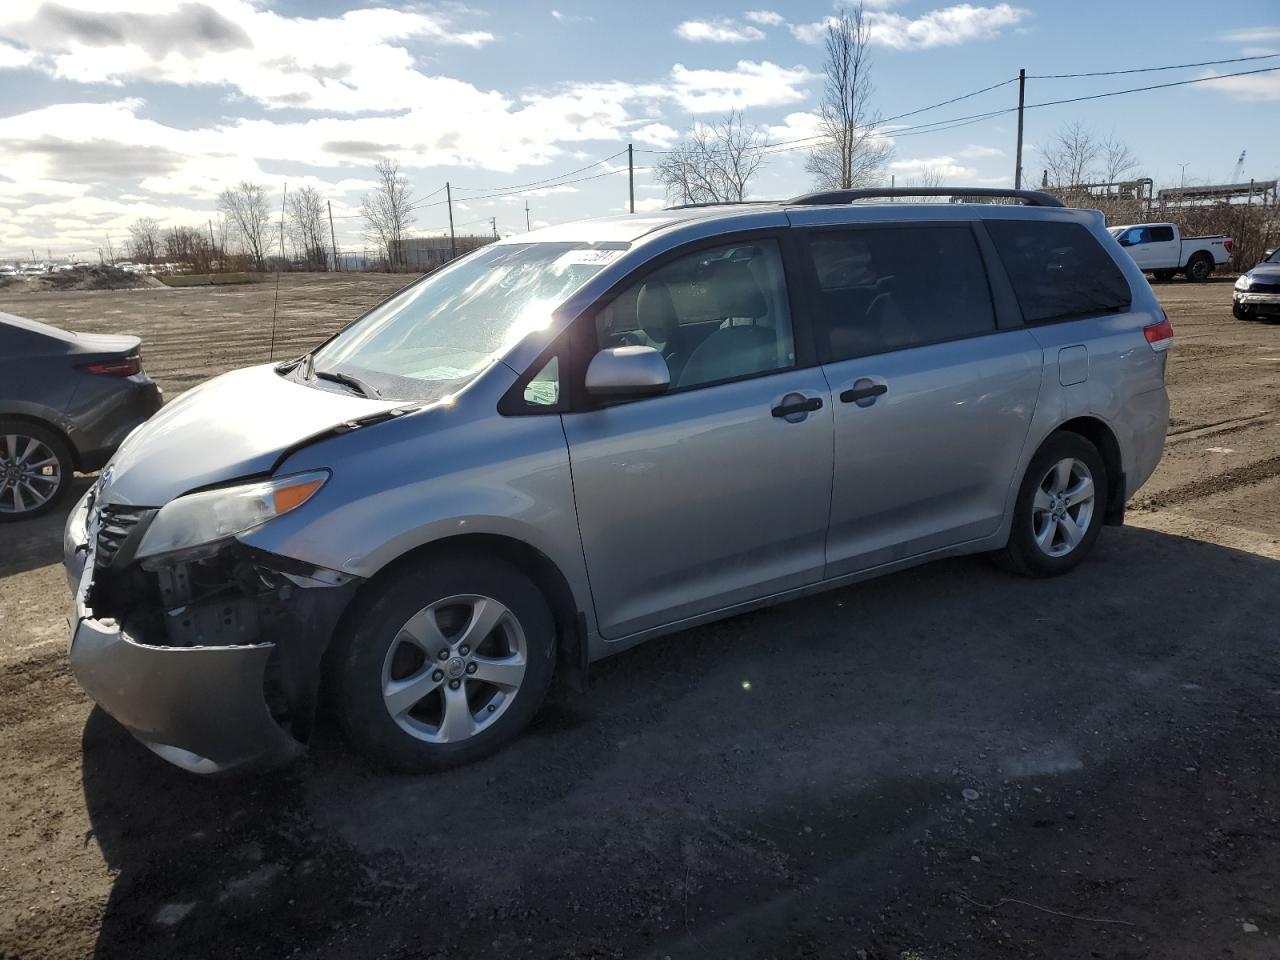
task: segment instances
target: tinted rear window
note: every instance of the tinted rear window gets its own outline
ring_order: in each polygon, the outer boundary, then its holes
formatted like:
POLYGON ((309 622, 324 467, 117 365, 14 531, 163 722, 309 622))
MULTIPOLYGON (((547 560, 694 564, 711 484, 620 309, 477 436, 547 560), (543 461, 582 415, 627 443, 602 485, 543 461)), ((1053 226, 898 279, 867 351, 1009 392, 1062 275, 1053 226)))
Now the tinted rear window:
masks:
POLYGON ((829 356, 836 360, 994 332, 996 324, 985 268, 969 225, 925 226, 860 228, 855 230, 823 232, 808 236, 807 248, 817 278, 822 309, 821 331, 827 336, 829 356), (928 271, 928 282, 921 282, 921 268, 928 271))
POLYGON ((1003 261, 1027 323, 1038 323, 1127 310, 1132 302, 1128 282, 1116 264, 1087 229, 1080 224, 1035 220, 989 220, 986 227, 1003 261))

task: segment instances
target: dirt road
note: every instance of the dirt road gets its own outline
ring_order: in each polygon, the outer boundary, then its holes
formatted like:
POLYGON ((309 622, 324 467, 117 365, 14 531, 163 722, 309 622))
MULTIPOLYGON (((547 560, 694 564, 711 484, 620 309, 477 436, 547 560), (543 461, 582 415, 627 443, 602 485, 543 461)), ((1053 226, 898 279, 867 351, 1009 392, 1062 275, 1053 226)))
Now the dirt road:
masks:
MULTIPOLYGON (((328 733, 305 760, 265 779, 198 781, 150 756, 80 694, 63 663, 67 594, 58 565, 57 520, 0 532, 0 716, 0 955, 18 957, 546 957, 1195 958, 1280 956, 1280 672, 1276 625, 1280 618, 1280 429, 1280 327, 1232 320, 1228 284, 1158 286, 1178 335, 1171 366, 1172 434, 1164 464, 1136 501, 1126 528, 1105 530, 1093 559, 1073 575, 1044 583, 1015 579, 976 559, 948 561, 652 642, 598 666, 587 694, 550 703, 521 742, 490 760, 441 777, 391 777, 366 767, 328 733)), ((170 392, 265 352, 270 291, 242 288, 0 297, 0 308, 81 328, 141 333, 148 367, 170 392)), ((287 277, 280 290, 286 356, 389 289, 395 280, 368 278, 332 280, 287 277)))

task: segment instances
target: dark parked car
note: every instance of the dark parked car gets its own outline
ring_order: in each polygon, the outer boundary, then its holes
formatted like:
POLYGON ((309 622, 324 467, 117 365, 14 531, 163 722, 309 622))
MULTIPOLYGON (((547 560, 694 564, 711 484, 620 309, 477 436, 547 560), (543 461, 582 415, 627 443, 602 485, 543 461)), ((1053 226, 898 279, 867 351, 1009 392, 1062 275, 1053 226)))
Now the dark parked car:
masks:
POLYGON ((139 337, 72 333, 0 312, 0 522, 33 517, 51 510, 69 490, 74 471, 89 472, 102 468, 128 433, 158 410, 163 402, 160 388, 142 371, 139 337))
POLYGON ((1233 293, 1233 314, 1237 319, 1248 320, 1262 318, 1280 317, 1280 249, 1267 250, 1263 260, 1237 279, 1233 293))

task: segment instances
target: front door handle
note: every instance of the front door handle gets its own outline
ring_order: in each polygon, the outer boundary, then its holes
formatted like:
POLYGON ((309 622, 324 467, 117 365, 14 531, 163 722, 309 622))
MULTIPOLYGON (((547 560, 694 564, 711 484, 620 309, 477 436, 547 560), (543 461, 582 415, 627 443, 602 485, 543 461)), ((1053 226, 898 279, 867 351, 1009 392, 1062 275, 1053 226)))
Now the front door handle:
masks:
POLYGON ((888 392, 888 387, 884 384, 872 384, 864 386, 857 386, 843 391, 840 395, 841 401, 847 403, 857 403, 861 401, 872 400, 888 392))
POLYGON ((797 394, 783 398, 783 402, 772 408, 771 413, 775 418, 784 418, 816 411, 824 405, 821 397, 805 397, 797 394))

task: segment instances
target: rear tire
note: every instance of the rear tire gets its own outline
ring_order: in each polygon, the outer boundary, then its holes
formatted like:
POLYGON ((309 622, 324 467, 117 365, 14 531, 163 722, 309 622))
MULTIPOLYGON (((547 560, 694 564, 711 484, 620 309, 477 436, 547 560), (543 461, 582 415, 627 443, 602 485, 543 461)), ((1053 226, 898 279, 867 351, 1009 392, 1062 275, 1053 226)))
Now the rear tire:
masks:
POLYGON ((21 419, 0 418, 0 523, 33 518, 48 513, 64 501, 71 488, 74 475, 74 462, 71 449, 59 433, 41 424, 21 419))
POLYGON ((1188 280, 1195 282, 1204 282, 1208 280, 1214 270, 1214 263, 1210 255, 1202 251, 1192 256, 1185 270, 1185 274, 1188 280))
POLYGON ((554 672, 556 640, 554 621, 544 597, 529 578, 506 562, 473 552, 409 564, 374 585, 337 641, 334 664, 339 713, 347 738, 361 753, 398 770, 429 773, 472 762, 503 747, 523 730, 544 700, 554 672))
POLYGON ((1109 486, 1105 463, 1097 448, 1087 439, 1072 432, 1059 432, 1049 437, 1031 460, 1019 489, 1008 545, 993 557, 1003 568, 1031 577, 1049 577, 1067 573, 1085 559, 1099 535, 1106 511, 1109 486))

